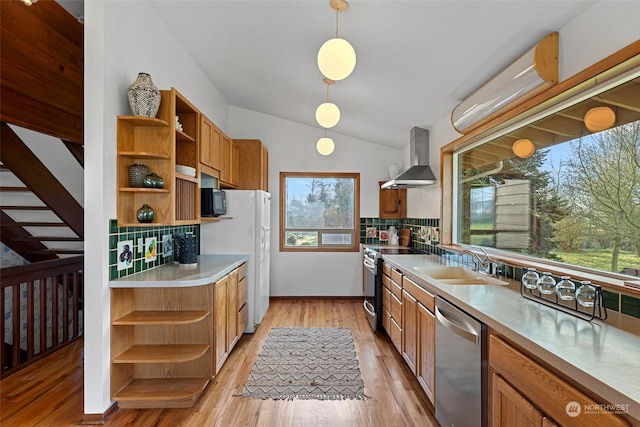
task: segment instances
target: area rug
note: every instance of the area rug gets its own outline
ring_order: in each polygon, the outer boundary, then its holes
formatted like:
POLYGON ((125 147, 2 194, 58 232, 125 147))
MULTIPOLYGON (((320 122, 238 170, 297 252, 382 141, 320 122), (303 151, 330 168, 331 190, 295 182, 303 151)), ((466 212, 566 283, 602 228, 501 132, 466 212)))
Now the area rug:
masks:
POLYGON ((272 328, 264 344, 242 392, 241 397, 260 399, 342 400, 347 399, 365 399, 363 382, 351 333, 348 328, 272 328))

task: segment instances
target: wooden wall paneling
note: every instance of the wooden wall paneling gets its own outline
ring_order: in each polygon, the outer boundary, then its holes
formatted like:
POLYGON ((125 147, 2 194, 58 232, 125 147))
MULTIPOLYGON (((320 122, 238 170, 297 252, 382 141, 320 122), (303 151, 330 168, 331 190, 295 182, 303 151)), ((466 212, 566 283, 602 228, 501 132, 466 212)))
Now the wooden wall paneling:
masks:
POLYGON ((83 26, 55 1, 40 1, 37 7, 26 7, 19 1, 1 1, 0 6, 0 58, 2 63, 0 116, 5 121, 36 131, 78 143, 83 144, 83 93, 84 89, 83 68, 83 26))

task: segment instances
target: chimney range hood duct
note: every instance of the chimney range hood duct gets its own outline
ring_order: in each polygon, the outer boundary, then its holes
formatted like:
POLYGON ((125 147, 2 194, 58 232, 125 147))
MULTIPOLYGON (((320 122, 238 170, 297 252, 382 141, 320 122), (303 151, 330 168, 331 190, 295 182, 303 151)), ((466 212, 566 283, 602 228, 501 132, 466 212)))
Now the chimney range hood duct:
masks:
POLYGON ((415 127, 411 129, 410 148, 410 167, 405 171, 393 179, 381 185, 381 189, 406 188, 411 188, 434 184, 436 179, 429 165, 429 131, 426 129, 415 127))

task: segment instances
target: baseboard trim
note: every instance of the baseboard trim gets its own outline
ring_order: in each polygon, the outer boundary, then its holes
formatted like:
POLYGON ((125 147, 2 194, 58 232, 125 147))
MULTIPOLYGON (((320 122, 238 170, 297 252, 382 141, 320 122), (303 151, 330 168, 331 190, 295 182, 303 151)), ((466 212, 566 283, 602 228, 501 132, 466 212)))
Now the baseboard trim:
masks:
POLYGON ((101 414, 83 414, 83 416, 78 425, 100 425, 105 424, 108 419, 117 413, 119 409, 117 403, 113 402, 111 406, 107 410, 101 414))
POLYGON ((271 296, 268 298, 275 300, 361 300, 365 297, 361 296, 271 296))

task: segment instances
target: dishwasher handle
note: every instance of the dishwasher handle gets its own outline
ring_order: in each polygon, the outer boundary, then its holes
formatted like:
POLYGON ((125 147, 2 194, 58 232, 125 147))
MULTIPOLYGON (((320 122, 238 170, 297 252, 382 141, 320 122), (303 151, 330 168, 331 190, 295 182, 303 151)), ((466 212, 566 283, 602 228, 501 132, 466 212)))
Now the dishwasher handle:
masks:
POLYGON ((436 305, 435 310, 435 316, 442 325, 454 333, 468 341, 472 342, 475 344, 479 344, 479 335, 474 332, 476 331, 471 331, 456 323, 448 319, 436 305))

